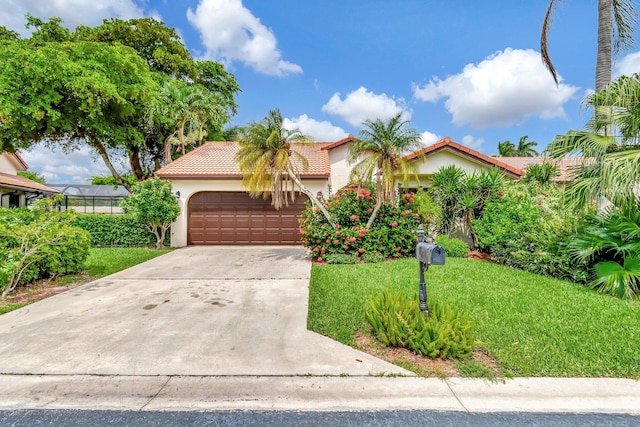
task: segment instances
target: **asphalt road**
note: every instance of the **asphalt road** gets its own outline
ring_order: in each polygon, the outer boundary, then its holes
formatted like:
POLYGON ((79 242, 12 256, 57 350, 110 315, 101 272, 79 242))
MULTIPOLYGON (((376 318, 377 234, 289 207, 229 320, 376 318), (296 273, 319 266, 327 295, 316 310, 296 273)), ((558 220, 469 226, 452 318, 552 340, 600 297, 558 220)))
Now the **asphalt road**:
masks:
POLYGON ((386 426, 436 426, 440 427, 513 426, 556 426, 560 427, 575 426, 585 427, 594 426, 602 427, 611 426, 621 427, 630 426, 640 426, 640 416, 617 414, 562 414, 528 413, 485 413, 473 414, 461 412, 409 411, 349 412, 296 412, 288 411, 268 412, 246 411, 218 412, 166 412, 118 411, 45 410, 21 410, 17 411, 0 411, 0 426, 24 427, 51 426, 96 426, 126 426, 145 427, 168 426, 266 426, 275 425, 279 427, 298 426, 319 426, 332 427, 365 426, 369 427, 386 426))

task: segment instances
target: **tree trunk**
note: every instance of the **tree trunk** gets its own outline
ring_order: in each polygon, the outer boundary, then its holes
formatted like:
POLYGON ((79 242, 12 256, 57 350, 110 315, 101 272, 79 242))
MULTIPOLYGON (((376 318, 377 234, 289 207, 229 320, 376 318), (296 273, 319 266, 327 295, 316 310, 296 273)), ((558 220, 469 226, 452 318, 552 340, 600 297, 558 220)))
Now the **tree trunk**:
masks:
POLYGON ((595 84, 596 91, 598 91, 611 82, 612 74, 612 45, 613 33, 612 10, 612 0, 598 0, 598 29, 597 52, 595 84))
POLYGON ((140 148, 137 146, 132 146, 129 155, 129 161, 132 172, 137 181, 142 181, 144 178, 144 173, 141 165, 140 156, 140 148))
POLYGON ((367 220, 366 229, 370 229, 374 222, 376 218, 378 212, 382 204, 379 200, 378 201, 377 199, 376 204, 368 221, 367 220))
POLYGON ((313 195, 309 189, 304 186, 300 180, 290 167, 288 167, 287 172, 291 178, 302 192, 309 197, 309 198, 321 211, 334 230, 336 226, 332 219, 330 214, 321 202, 313 195))
POLYGON ((105 164, 118 184, 123 186, 129 191, 131 191, 131 185, 123 180, 121 176, 116 170, 111 161, 104 145, 99 141, 93 140, 92 144, 97 150, 99 154, 102 158, 105 164))

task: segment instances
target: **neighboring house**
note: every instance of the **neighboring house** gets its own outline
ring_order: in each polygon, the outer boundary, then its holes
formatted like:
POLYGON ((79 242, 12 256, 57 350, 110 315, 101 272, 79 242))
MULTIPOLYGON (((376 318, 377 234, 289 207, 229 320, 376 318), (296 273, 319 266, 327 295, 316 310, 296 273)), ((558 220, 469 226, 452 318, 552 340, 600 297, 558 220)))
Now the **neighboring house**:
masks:
MULTIPOLYGON (((286 207, 278 211, 271 207, 270 199, 251 198, 242 185, 240 172, 234 158, 239 146, 234 142, 208 142, 157 171, 156 176, 171 182, 182 209, 180 215, 171 228, 171 246, 219 244, 298 244, 300 236, 298 219, 305 205, 306 196, 301 194, 286 207)), ((347 159, 350 144, 355 141, 355 137, 350 136, 334 143, 293 144, 293 148, 305 156, 309 163, 308 170, 300 172, 302 181, 314 194, 320 191, 326 195, 331 185, 333 193, 348 183, 351 169, 347 159)), ((427 187, 434 173, 443 165, 454 164, 468 172, 479 171, 499 166, 509 178, 518 179, 523 175, 522 170, 454 142, 448 137, 421 150, 424 160, 416 152, 405 157, 419 161, 419 182, 412 182, 409 187, 427 187)))
POLYGON ((17 175, 17 171, 26 171, 28 167, 27 163, 16 153, 3 152, 0 156, 0 207, 4 208, 19 207, 23 207, 27 205, 29 200, 35 198, 60 192, 47 186, 17 175))
POLYGON ((495 157, 495 159, 521 170, 526 173, 526 169, 530 166, 544 163, 545 161, 553 164, 557 166, 559 175, 553 178, 552 181, 563 184, 573 181, 572 174, 572 168, 579 166, 585 162, 585 158, 581 157, 565 157, 558 159, 552 159, 545 157, 495 157))

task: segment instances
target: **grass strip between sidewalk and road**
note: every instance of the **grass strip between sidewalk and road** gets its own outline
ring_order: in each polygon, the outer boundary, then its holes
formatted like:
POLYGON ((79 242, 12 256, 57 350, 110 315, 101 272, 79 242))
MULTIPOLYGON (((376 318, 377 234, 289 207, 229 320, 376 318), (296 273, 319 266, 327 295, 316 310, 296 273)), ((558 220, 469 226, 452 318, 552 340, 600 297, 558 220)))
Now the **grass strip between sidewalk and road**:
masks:
MULTIPOLYGON (((428 298, 446 303, 457 309, 467 312, 474 324, 478 346, 489 352, 500 364, 502 370, 515 376, 600 377, 640 378, 640 300, 622 300, 597 293, 583 286, 479 260, 455 258, 448 258, 445 266, 432 266, 426 273, 428 298)), ((388 288, 418 298, 418 261, 412 258, 373 264, 341 265, 313 265, 310 286, 308 328, 349 345, 354 345, 354 335, 371 330, 363 317, 371 297, 388 288)))

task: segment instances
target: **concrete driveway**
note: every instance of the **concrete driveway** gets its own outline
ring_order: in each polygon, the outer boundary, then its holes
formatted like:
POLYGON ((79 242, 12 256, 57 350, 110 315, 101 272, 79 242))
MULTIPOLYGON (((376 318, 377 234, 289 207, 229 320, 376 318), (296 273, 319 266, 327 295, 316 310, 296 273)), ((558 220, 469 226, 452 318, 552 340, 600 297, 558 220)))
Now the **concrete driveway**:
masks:
POLYGON ((306 330, 308 287, 311 263, 304 249, 299 247, 219 247, 182 248, 121 272, 28 306, 0 317, 0 373, 11 375, 87 375, 150 376, 156 375, 249 376, 339 375, 362 376, 397 373, 412 376, 410 372, 306 330))

